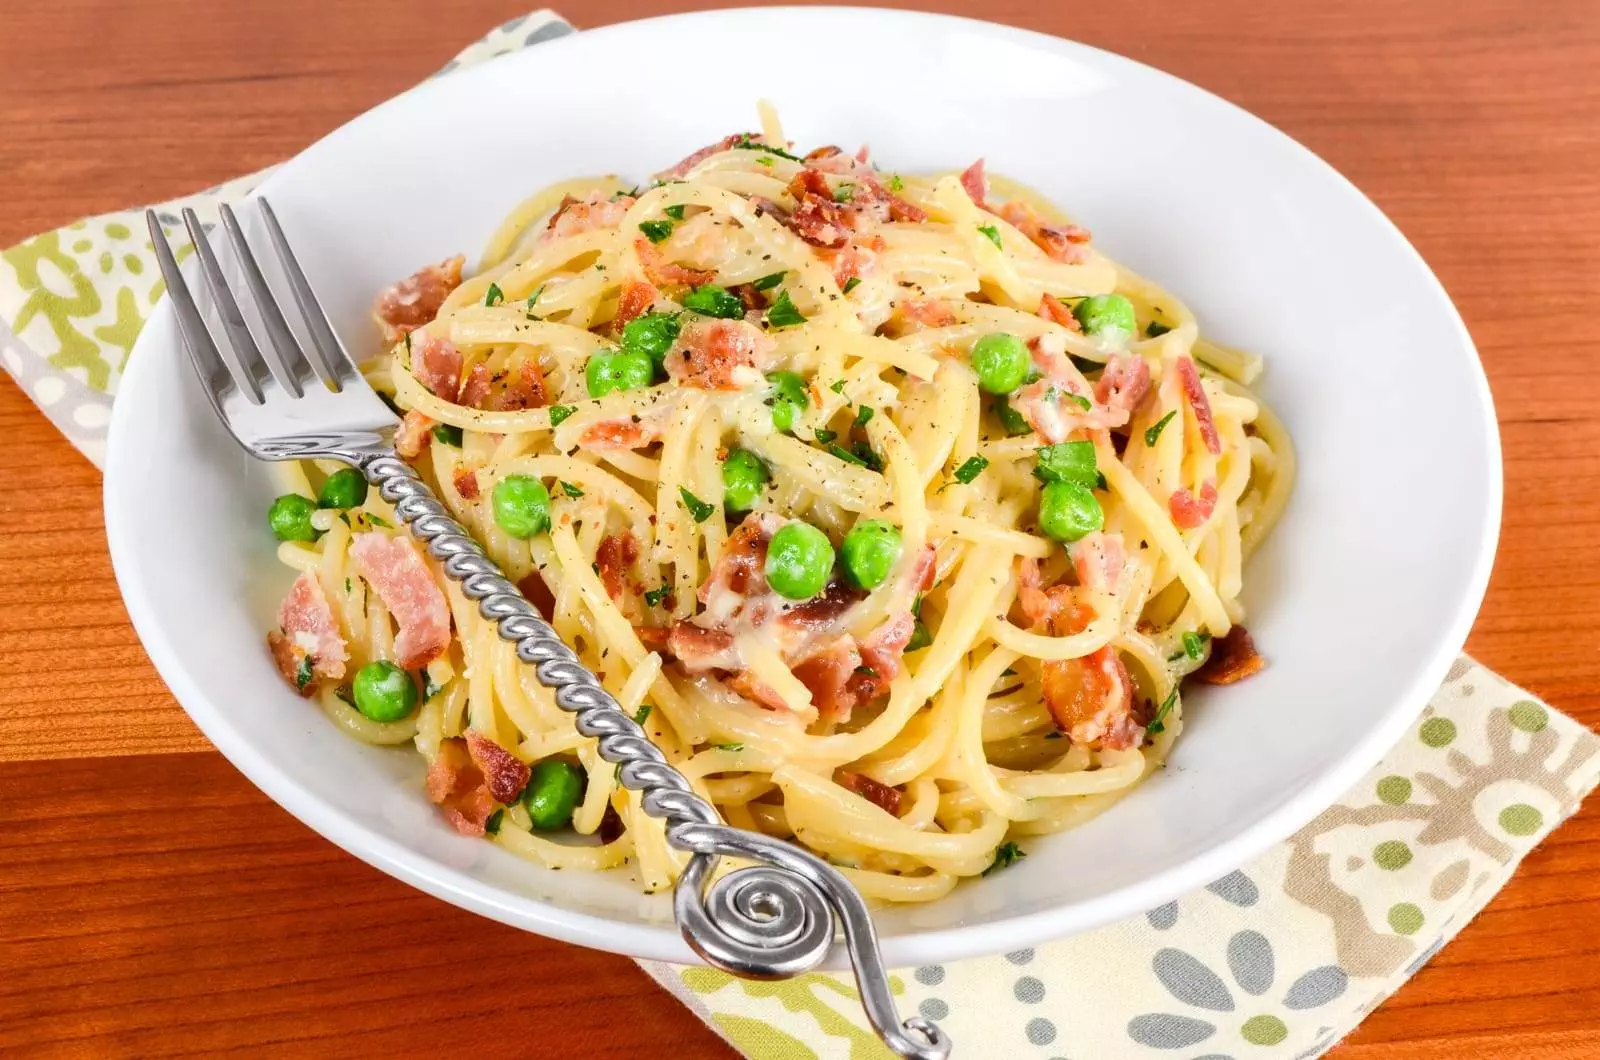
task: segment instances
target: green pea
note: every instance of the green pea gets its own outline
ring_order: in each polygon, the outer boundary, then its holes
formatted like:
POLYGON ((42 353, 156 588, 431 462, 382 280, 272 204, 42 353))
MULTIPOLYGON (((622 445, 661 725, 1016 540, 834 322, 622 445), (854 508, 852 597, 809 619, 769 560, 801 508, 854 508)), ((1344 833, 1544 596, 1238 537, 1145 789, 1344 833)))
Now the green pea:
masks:
POLYGON ((748 511, 760 496, 770 476, 766 466, 755 454, 743 449, 732 449, 723 464, 724 504, 729 511, 748 511))
POLYGON ((835 559, 834 549, 824 533, 811 525, 798 521, 790 521, 776 532, 769 543, 764 573, 773 590, 785 599, 802 600, 815 596, 825 587, 835 559))
POLYGON ((682 305, 686 308, 705 315, 727 319, 743 319, 745 312, 744 305, 740 298, 720 286, 708 284, 696 288, 683 297, 682 305))
POLYGON ((767 379, 774 387, 768 401, 772 408, 773 427, 780 432, 792 433, 795 422, 800 413, 809 407, 809 398, 804 380, 799 374, 787 371, 778 371, 768 374, 767 379))
POLYGON ((530 779, 521 797, 521 801, 531 820, 533 828, 545 831, 560 829, 568 825, 581 796, 585 780, 584 770, 562 759, 548 758, 539 762, 533 767, 530 779))
POLYGON ((901 557, 902 545, 900 530, 891 523, 880 520, 864 520, 857 523, 844 538, 841 551, 844 571, 848 579, 859 588, 870 590, 884 583, 901 557))
POLYGON ((1118 294, 1107 294, 1090 296, 1079 301, 1073 310, 1073 314, 1087 335, 1095 335, 1118 331, 1125 335, 1131 335, 1136 329, 1136 317, 1133 305, 1126 297, 1118 294))
POLYGON ((598 398, 617 390, 629 390, 650 385, 654 379, 655 365, 648 353, 639 349, 624 348, 613 352, 600 352, 591 356, 585 370, 588 391, 591 397, 598 398))
POLYGON ((993 394, 1009 394, 1024 383, 1031 365, 1031 357, 1027 347, 1018 336, 1003 332, 995 332, 983 336, 974 343, 970 352, 970 360, 982 389, 993 394))
POLYGON ((676 339, 680 329, 680 322, 675 314, 649 313, 634 319, 624 326, 621 336, 621 342, 624 349, 639 350, 647 354, 658 369, 663 366, 666 355, 676 339))
POLYGON ((357 507, 363 503, 368 493, 368 484, 361 472, 353 468, 344 468, 331 475, 324 483, 319 493, 318 503, 321 508, 345 509, 357 507))
POLYGON ((362 667, 355 675, 352 688, 356 709, 365 716, 376 722, 395 722, 409 716, 416 707, 418 699, 417 689, 411 675, 394 663, 387 661, 374 661, 362 667))
POLYGON ((1039 505, 1039 527, 1046 535, 1061 542, 1073 542, 1104 526, 1104 515, 1099 503, 1090 489, 1076 482, 1068 481, 1049 482, 1042 490, 1039 505))
POLYGON ((284 541, 315 541, 321 533, 311 524, 311 516, 317 509, 317 503, 299 494, 285 494, 275 499, 269 509, 269 522, 276 537, 284 541))
POLYGON ((530 538, 550 529, 550 494, 540 479, 523 475, 510 475, 500 481, 492 492, 492 504, 496 523, 509 534, 518 538, 530 538))

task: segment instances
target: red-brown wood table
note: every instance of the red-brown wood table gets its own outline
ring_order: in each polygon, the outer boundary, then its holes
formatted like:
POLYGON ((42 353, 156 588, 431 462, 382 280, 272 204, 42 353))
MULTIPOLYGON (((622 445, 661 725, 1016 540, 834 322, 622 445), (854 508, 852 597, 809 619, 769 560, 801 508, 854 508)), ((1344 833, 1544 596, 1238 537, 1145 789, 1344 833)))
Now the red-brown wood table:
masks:
MULTIPOLYGON (((0 671, 0 1054, 68 1056, 257 1055, 731 1056, 718 1039, 625 960, 518 933, 415 892, 342 853, 271 804, 214 752, 181 712, 144 657, 117 596, 103 538, 99 477, 6 380, 0 395, 0 671)), ((1600 719, 1600 579, 1590 549, 1600 530, 1600 112, 1600 6, 1591 1, 1393 0, 1264 5, 1252 0, 1135 0, 1096 6, 981 0, 960 12, 1079 39, 1155 64, 1240 104, 1294 135, 1362 186, 1421 249, 1460 306, 1483 354, 1498 405, 1507 466, 1504 533, 1489 595, 1468 646, 1480 659, 1592 725, 1600 719)), ((236 0, 60 0, 8 6, 0 36, 0 247, 87 214, 177 195, 278 160, 439 67, 457 47, 522 10, 516 0, 236 0)), ((1331 1055, 1343 1060, 1382 1056, 1600 1057, 1600 813, 1592 804, 1543 845, 1475 923, 1331 1055)), ((675 10, 674 0, 608 0, 567 9, 573 21, 590 26, 675 10)), ((1382 386, 1382 365, 1332 366, 1368 372, 1382 386)), ((1039 136, 1070 135, 1069 115, 1039 136)), ((1131 128, 1122 150, 1151 147, 1131 128)))

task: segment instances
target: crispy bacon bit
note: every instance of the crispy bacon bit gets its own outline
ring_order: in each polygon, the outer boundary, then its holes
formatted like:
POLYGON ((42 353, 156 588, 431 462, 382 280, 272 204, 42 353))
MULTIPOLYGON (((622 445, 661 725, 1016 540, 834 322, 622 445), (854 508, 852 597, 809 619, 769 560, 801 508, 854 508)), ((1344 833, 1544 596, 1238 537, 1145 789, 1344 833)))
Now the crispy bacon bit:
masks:
POLYGON ((1189 356, 1179 356, 1174 363, 1186 397, 1194 414, 1198 430, 1208 451, 1213 454, 1221 454, 1221 444, 1210 404, 1194 361, 1189 356))
POLYGON ((825 145, 814 149, 803 156, 803 162, 812 163, 837 156, 843 155, 842 148, 836 145, 825 145))
POLYGON ((884 810, 893 816, 899 817, 903 793, 899 788, 886 785, 863 774, 841 770, 836 775, 837 782, 842 786, 884 810))
POLYGON ((599 421, 585 429, 579 439, 580 446, 591 449, 638 449, 651 444, 660 438, 659 427, 652 421, 635 421, 628 419, 599 421))
POLYGON ((634 245, 644 271, 649 281, 657 287, 676 286, 698 286, 709 283, 716 277, 713 271, 695 269, 668 262, 662 252, 647 239, 638 238, 634 245))
POLYGON ((554 595, 537 570, 531 572, 517 583, 518 589, 548 622, 554 613, 555 600, 554 595))
POLYGON ((764 308, 764 303, 760 293, 753 283, 745 283, 732 286, 728 290, 738 298, 747 314, 759 311, 764 308))
POLYGON ((386 341, 395 342, 408 332, 432 321, 447 297, 461 282, 465 257, 458 255, 436 264, 427 266, 383 291, 376 300, 373 311, 374 316, 386 341))
POLYGON ((473 760, 464 739, 447 739, 440 744, 439 753, 429 765, 426 776, 426 789, 430 800, 437 804, 458 833, 467 836, 484 836, 487 819, 495 810, 495 801, 486 784, 484 774, 473 760))
POLYGON ((646 650, 665 655, 670 654, 670 645, 671 627, 634 625, 633 629, 635 634, 646 650))
POLYGON ((462 352, 450 341, 421 332, 410 340, 411 364, 413 374, 425 387, 445 401, 455 403, 459 393, 463 360, 462 352))
POLYGON ((480 496, 480 489, 475 472, 469 468, 457 467, 452 474, 452 482, 456 490, 465 500, 477 500, 480 496))
POLYGON ((1169 498, 1169 511, 1175 526, 1185 530, 1197 528, 1205 523, 1212 515, 1218 498, 1217 489, 1214 479, 1208 478, 1202 482, 1197 496, 1186 487, 1178 487, 1169 498))
POLYGON ((746 670, 741 670, 724 678, 724 682, 733 692, 763 708, 774 711, 790 711, 789 705, 776 691, 746 670))
POLYGON ((647 312, 659 296, 659 292, 652 284, 639 280, 629 280, 623 285, 619 298, 617 313, 613 323, 618 332, 628 323, 647 312))
POLYGON ((835 282, 843 289, 851 279, 858 279, 870 274, 876 266, 877 254, 887 249, 887 243, 882 237, 874 234, 853 239, 837 251, 821 251, 821 257, 830 261, 835 282))
POLYGON ((752 626, 761 624, 770 613, 772 593, 766 581, 764 570, 768 543, 784 521, 777 514, 751 512, 729 536, 720 557, 698 592, 698 599, 705 607, 704 618, 711 625, 724 628, 736 619, 747 618, 752 626))
POLYGON ((1138 745, 1143 735, 1142 728, 1130 724, 1133 707, 1132 683, 1118 653, 1108 645, 1080 659, 1049 661, 1043 664, 1042 692, 1045 703, 1059 727, 1074 743, 1089 744, 1099 740, 1107 749, 1124 749, 1138 745))
POLYGON ((850 208, 859 215, 864 214, 879 222, 887 220, 917 223, 927 220, 927 214, 919 208, 888 191, 881 183, 871 169, 864 166, 856 166, 853 171, 855 184, 850 199, 850 208))
POLYGON ((269 647, 280 671, 291 686, 303 696, 310 696, 316 689, 316 677, 339 680, 344 676, 348 653, 320 583, 313 574, 303 573, 296 580, 280 606, 278 617, 279 629, 268 634, 269 647))
POLYGON ((1212 641, 1210 658, 1192 675, 1202 682, 1215 685, 1232 684, 1256 674, 1264 668, 1264 659, 1258 654, 1250 634, 1243 626, 1234 625, 1226 636, 1212 641))
POLYGON ((981 209, 989 209, 987 201, 988 187, 984 159, 979 158, 961 174, 960 181, 962 186, 974 203, 981 209))
POLYGON ((602 539, 596 551, 596 562, 599 568, 599 575, 608 594, 613 600, 622 601, 630 586, 629 579, 640 554, 639 540, 630 532, 609 535, 602 539))
POLYGON ((921 593, 927 592, 932 588, 937 572, 937 549, 932 545, 926 545, 917 560, 912 572, 911 579, 916 592, 921 593))
POLYGON ((718 669, 732 671, 742 669, 742 661, 734 644, 733 635, 725 630, 704 628, 689 620, 680 620, 672 626, 667 643, 667 651, 676 658, 685 670, 692 673, 718 669))
POLYGON ((409 670, 420 668, 444 653, 450 639, 450 617, 445 597, 410 537, 392 537, 380 532, 363 532, 355 535, 349 549, 362 576, 373 587, 400 627, 394 641, 400 666, 409 670))
POLYGON ((1035 630, 1054 636, 1069 636, 1082 632, 1096 616, 1093 609, 1082 603, 1069 585, 1057 584, 1046 589, 1042 587, 1041 574, 1036 560, 1025 559, 1020 562, 1018 578, 1018 604, 1023 616, 1035 630))
POLYGON ((795 633, 815 633, 829 630, 848 609, 865 597, 865 593, 849 586, 839 579, 834 579, 828 583, 823 592, 809 599, 791 606, 785 611, 778 622, 787 631, 795 633))
POLYGON ((1042 297, 1037 312, 1038 316, 1067 328, 1071 331, 1081 333, 1081 326, 1075 317, 1060 300, 1051 294, 1045 293, 1042 297))
POLYGON ((1079 264, 1087 259, 1086 247, 1092 237, 1089 231, 1076 225, 1056 225, 1043 221, 1028 203, 1009 202, 998 208, 997 214, 1020 231, 1053 260, 1067 264, 1079 264))
POLYGON ((435 421, 418 411, 409 409, 404 415, 394 437, 394 443, 397 453, 407 459, 416 458, 428 444, 435 421))
POLYGON ((1126 550, 1121 534, 1094 531, 1069 547, 1079 584, 1088 590, 1114 594, 1117 590, 1127 562, 1126 550))
POLYGON ((545 407, 548 403, 547 385, 543 371, 537 361, 530 357, 524 359, 513 375, 508 379, 499 395, 488 402, 489 407, 498 411, 519 411, 531 408, 545 407))
POLYGON ((1113 354, 1109 359, 1100 379, 1095 385, 1095 399, 1106 408, 1123 414, 1121 422, 1106 426, 1120 426, 1131 418, 1149 391, 1151 374, 1147 362, 1136 354, 1113 354))
POLYGON ((957 322, 957 318, 949 303, 942 299, 909 299, 896 303, 896 314, 905 323, 912 326, 910 330, 930 329, 951 326, 957 322))
POLYGON ((794 676, 811 691, 813 702, 821 717, 838 721, 847 721, 858 699, 849 688, 852 679, 863 664, 861 655, 853 637, 842 635, 791 667, 794 676))
POLYGON ((763 384, 766 359, 775 345, 773 340, 747 321, 699 317, 684 326, 665 361, 668 376, 681 385, 707 390, 734 390, 763 384))
POLYGON ((509 804, 516 800, 528 783, 531 773, 530 767, 498 744, 474 729, 468 729, 465 738, 470 758, 482 774, 491 795, 500 803, 509 804))
POLYGON ((742 133, 730 135, 715 143, 697 150, 670 168, 654 175, 658 180, 681 179, 686 175, 698 164, 713 155, 729 149, 741 141, 759 139, 759 133, 742 133))
POLYGON ((560 239, 598 228, 612 228, 619 224, 636 200, 631 195, 613 199, 597 193, 584 200, 578 200, 569 195, 565 197, 549 221, 542 239, 560 239))
POLYGON ((487 365, 480 361, 473 364, 460 390, 457 402, 464 406, 481 409, 486 408, 490 392, 491 377, 487 365))
POLYGON ((846 243, 854 227, 848 207, 834 201, 832 189, 821 172, 807 166, 799 171, 788 186, 788 192, 795 198, 797 206, 785 223, 802 239, 816 246, 837 249, 846 243))
POLYGON ((915 630, 915 618, 907 611, 886 620, 857 644, 864 664, 851 679, 850 689, 859 703, 869 701, 884 692, 890 683, 899 673, 900 660, 915 630))

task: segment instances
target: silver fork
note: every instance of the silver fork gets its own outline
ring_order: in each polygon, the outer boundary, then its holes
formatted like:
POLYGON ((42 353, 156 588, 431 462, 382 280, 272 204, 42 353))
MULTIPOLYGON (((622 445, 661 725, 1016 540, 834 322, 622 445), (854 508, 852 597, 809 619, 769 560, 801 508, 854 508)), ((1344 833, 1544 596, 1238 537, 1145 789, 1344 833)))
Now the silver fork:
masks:
POLYGON ((578 732, 597 739, 599 756, 618 765, 621 784, 642 793, 644 811, 665 821, 668 842, 692 856, 674 891, 675 915, 684 938, 708 963, 739 976, 762 979, 788 978, 812 969, 826 956, 841 926, 865 1012, 880 1038, 898 1055, 928 1060, 949 1056, 951 1041, 936 1024, 919 1016, 900 1021, 866 902, 843 875, 820 858, 781 840, 726 825, 611 696, 385 439, 399 421, 365 381, 330 324, 265 197, 256 200, 310 342, 309 354, 289 326, 231 208, 221 206, 221 222, 266 336, 259 345, 196 215, 186 208, 182 213, 226 341, 215 343, 153 210, 146 219, 186 351, 215 412, 236 441, 258 460, 333 458, 358 468, 479 609, 574 719, 578 732), (723 855, 756 862, 706 884, 723 855))

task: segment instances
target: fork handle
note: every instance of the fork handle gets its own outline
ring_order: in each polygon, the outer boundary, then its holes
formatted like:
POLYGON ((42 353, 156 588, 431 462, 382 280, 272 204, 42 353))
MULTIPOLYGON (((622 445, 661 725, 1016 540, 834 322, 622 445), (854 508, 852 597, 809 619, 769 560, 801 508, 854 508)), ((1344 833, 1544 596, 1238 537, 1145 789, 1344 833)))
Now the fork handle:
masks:
POLYGON ((597 739, 599 756, 619 766, 620 781, 627 789, 641 791, 644 812, 665 821, 668 843, 693 855, 675 887, 674 908, 684 939, 707 963, 740 976, 761 979, 788 978, 813 969, 826 955, 841 924, 863 1006, 877 1034, 896 1055, 924 1060, 941 1060, 950 1054, 950 1040, 936 1024, 920 1016, 900 1020, 865 900, 835 867, 793 844, 724 824, 714 806, 702 799, 531 604, 392 448, 344 449, 331 454, 358 467, 405 524, 505 640, 515 644, 518 658, 534 668, 539 683, 554 690, 559 707, 576 715, 575 727, 582 735, 597 739), (735 869, 706 886, 721 856, 744 858, 758 864, 735 869))

